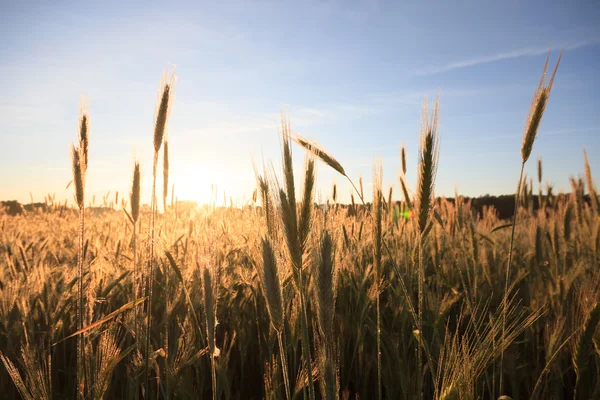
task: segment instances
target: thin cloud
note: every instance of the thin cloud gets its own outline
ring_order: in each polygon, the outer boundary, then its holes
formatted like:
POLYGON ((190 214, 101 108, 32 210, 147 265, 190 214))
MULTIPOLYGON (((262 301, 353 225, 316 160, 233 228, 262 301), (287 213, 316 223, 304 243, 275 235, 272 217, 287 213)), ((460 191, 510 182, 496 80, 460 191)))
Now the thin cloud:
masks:
MULTIPOLYGON (((443 66, 433 67, 425 67, 415 71, 415 75, 422 76, 431 75, 452 70, 470 67, 478 65, 516 58, 536 56, 545 54, 549 51, 547 47, 539 47, 537 48, 527 48, 491 55, 475 57, 469 59, 452 62, 443 66)), ((597 39, 593 40, 586 40, 564 44, 557 46, 556 49, 572 50, 600 43, 600 40, 597 39)))

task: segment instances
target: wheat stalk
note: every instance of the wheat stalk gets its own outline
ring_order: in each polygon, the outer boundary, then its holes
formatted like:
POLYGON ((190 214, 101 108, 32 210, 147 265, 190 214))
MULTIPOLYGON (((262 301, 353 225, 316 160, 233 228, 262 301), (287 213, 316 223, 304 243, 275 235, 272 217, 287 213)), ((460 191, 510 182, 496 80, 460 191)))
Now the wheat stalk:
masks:
MULTIPOLYGON (((506 270, 505 283, 505 290, 503 302, 503 308, 506 309, 506 300, 508 295, 508 291, 513 249, 514 237, 517 213, 525 163, 530 156, 537 133, 552 87, 554 80, 562 55, 562 50, 549 83, 545 86, 546 73, 550 54, 549 50, 540 82, 535 92, 526 122, 521 148, 522 163, 515 197, 515 205, 514 209, 509 250, 508 262, 506 270)), ((500 391, 503 392, 503 370, 504 352, 502 352, 500 361, 501 365, 500 378, 500 391)), ((505 325, 505 316, 503 316, 503 325, 505 325)))
POLYGON ((165 214, 167 210, 168 185, 169 181, 169 154, 168 137, 165 137, 164 141, 163 154, 163 207, 165 214))
MULTIPOLYGON (((417 219, 417 224, 419 235, 418 244, 418 331, 420 342, 425 343, 423 328, 423 321, 425 289, 425 277, 423 253, 423 247, 426 240, 434 198, 433 192, 439 157, 439 145, 438 116, 439 94, 430 120, 426 98, 422 113, 419 153, 419 159, 417 189, 415 204, 417 219)), ((417 360, 418 398, 421 399, 423 395, 423 384, 422 371, 423 365, 421 344, 419 343, 417 349, 417 360)))
POLYGON ((272 246, 271 241, 268 237, 262 237, 262 269, 259 270, 259 274, 262 285, 264 295, 266 300, 267 308, 274 331, 275 330, 278 337, 280 356, 282 367, 282 371, 286 393, 286 399, 291 400, 291 396, 287 362, 285 354, 285 349, 283 337, 284 322, 283 301, 275 253, 272 246))
MULTIPOLYGON (((282 224, 292 268, 294 278, 297 286, 300 299, 302 335, 302 350, 307 371, 312 371, 312 360, 309 339, 309 322, 305 294, 305 287, 303 267, 303 255, 305 251, 312 218, 312 202, 314 187, 314 162, 310 157, 307 161, 303 199, 299 216, 298 217, 295 196, 295 186, 293 172, 292 160, 290 127, 284 115, 282 115, 283 159, 284 188, 279 189, 279 195, 282 224)), ((308 372, 309 400, 315 400, 314 382, 312 373, 308 372)))
POLYGON ((329 400, 338 399, 338 380, 337 373, 333 360, 337 358, 334 323, 336 292, 336 272, 334 262, 334 245, 330 234, 325 230, 321 236, 319 247, 316 256, 314 304, 317 312, 318 330, 321 338, 319 342, 320 344, 319 364, 322 372, 320 381, 323 398, 329 400))
MULTIPOLYGON (((88 162, 89 138, 89 120, 87 107, 82 104, 80 111, 80 115, 78 127, 78 146, 71 145, 71 152, 73 179, 75 186, 76 201, 79 209, 79 238, 77 272, 78 279, 77 294, 77 331, 82 330, 84 325, 84 300, 83 291, 84 245, 85 241, 84 237, 85 219, 85 185, 88 162)), ((77 397, 85 398, 85 373, 84 369, 85 351, 85 341, 84 334, 82 333, 77 336, 77 397)))
POLYGON ((153 290, 154 245, 155 227, 155 222, 157 210, 156 191, 156 181, 158 158, 159 153, 167 127, 168 120, 171 110, 171 105, 174 97, 172 92, 175 81, 175 73, 173 72, 167 83, 167 72, 165 71, 160 85, 158 106, 156 111, 153 140, 154 150, 153 173, 153 178, 151 204, 150 234, 146 280, 146 292, 148 296, 147 310, 145 368, 145 372, 146 380, 145 385, 146 395, 150 396, 149 389, 150 387, 149 382, 150 378, 149 373, 150 341, 150 337, 152 321, 151 314, 152 310, 153 290))
POLYGON ((212 280, 212 275, 209 268, 205 267, 203 271, 203 296, 206 319, 206 325, 208 345, 210 350, 211 362, 212 390, 212 394, 213 400, 216 400, 217 396, 217 389, 215 357, 219 355, 219 350, 216 346, 215 337, 216 322, 215 309, 216 302, 215 297, 214 288, 212 280))
POLYGON ((373 203, 372 207, 373 217, 373 254, 375 277, 376 299, 376 340, 377 362, 377 377, 378 399, 382 400, 381 373, 382 375, 381 350, 381 323, 380 300, 381 265, 382 235, 382 170, 381 161, 374 163, 373 172, 373 203))
MULTIPOLYGON (((133 228, 132 239, 134 276, 133 281, 134 299, 137 299, 139 294, 139 276, 137 254, 137 224, 139 217, 141 184, 140 175, 140 166, 139 162, 135 161, 132 182, 132 186, 130 194, 131 220, 133 228)), ((134 309, 134 323, 136 340, 139 340, 137 306, 134 309)))

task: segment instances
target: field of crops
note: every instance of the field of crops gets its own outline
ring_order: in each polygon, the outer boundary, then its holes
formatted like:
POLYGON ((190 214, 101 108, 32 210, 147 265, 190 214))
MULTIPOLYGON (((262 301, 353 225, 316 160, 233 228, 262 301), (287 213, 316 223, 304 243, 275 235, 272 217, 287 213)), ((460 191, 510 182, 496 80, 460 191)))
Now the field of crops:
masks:
MULTIPOLYGON (((140 206, 139 165, 135 164, 131 192, 119 209, 86 209, 85 186, 89 135, 86 110, 82 112, 78 142, 72 149, 73 185, 77 207, 50 205, 45 211, 13 216, 0 213, 0 397, 34 399, 66 398, 121 399, 293 399, 414 399, 525 399, 600 398, 600 219, 597 195, 585 154, 585 179, 572 178, 572 193, 556 195, 542 188, 542 163, 538 162, 538 192, 520 176, 515 220, 499 220, 491 207, 478 214, 464 198, 435 198, 434 188, 439 152, 437 109, 423 111, 416 189, 407 187, 405 180, 407 161, 402 153, 401 195, 382 192, 380 165, 373 166, 373 201, 364 205, 362 180, 356 183, 351 205, 338 204, 335 186, 325 204, 315 204, 315 163, 351 180, 335 157, 293 133, 284 118, 281 125, 283 170, 277 175, 258 170, 253 204, 242 207, 187 207, 168 201, 168 142, 164 133, 169 117, 171 81, 164 80, 159 97, 154 138, 154 176, 164 181, 151 206, 140 206), (304 170, 293 172, 292 159, 307 152, 304 170)), ((523 166, 528 160, 552 85, 543 81, 535 93, 521 148, 523 166)))

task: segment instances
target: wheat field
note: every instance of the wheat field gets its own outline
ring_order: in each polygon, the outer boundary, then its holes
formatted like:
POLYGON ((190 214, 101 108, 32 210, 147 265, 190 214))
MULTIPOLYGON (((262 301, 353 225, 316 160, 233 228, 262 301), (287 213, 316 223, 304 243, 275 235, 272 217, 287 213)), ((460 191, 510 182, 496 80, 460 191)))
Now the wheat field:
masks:
POLYGON ((412 164, 401 151, 400 196, 382 189, 380 164, 373 166, 373 202, 365 203, 362 178, 356 185, 334 154, 295 133, 283 114, 279 133, 282 143, 282 171, 255 169, 256 187, 252 202, 242 207, 193 207, 169 199, 169 161, 167 128, 173 103, 174 75, 163 77, 157 102, 153 140, 153 176, 151 205, 140 205, 140 164, 133 164, 130 194, 101 209, 86 207, 85 188, 88 165, 88 109, 82 107, 78 135, 71 149, 75 206, 49 203, 44 211, 26 211, 21 215, 0 214, 0 386, 3 398, 44 399, 517 399, 600 399, 600 219, 598 197, 585 152, 582 162, 586 178, 572 178, 572 193, 556 194, 543 186, 542 161, 538 160, 537 194, 524 173, 550 93, 560 58, 550 80, 546 76, 547 62, 532 102, 521 142, 522 170, 516 186, 513 218, 501 221, 492 207, 476 212, 470 201, 457 194, 452 200, 434 196, 441 144, 437 115, 439 102, 423 107, 418 161, 412 164), (352 204, 338 204, 335 184, 325 204, 315 203, 316 167, 332 169, 353 186, 352 204), (405 178, 407 168, 417 169, 417 186, 409 187, 405 178), (305 157, 304 169, 293 172, 293 157, 305 157))

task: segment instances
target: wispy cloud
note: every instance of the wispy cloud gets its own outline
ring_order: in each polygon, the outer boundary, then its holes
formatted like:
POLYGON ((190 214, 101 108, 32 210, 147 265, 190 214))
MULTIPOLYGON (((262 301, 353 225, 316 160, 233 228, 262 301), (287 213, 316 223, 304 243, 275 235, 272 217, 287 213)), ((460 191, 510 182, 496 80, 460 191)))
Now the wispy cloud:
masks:
MULTIPOLYGON (((463 60, 456 61, 440 66, 430 66, 421 68, 415 71, 415 75, 422 76, 431 75, 458 69, 465 68, 487 63, 523 57, 528 57, 542 55, 548 53, 548 47, 529 47, 501 53, 475 57, 463 60)), ((553 48, 558 49, 563 49, 566 51, 573 50, 592 45, 600 44, 600 39, 594 39, 592 40, 585 40, 574 42, 560 43, 553 48)))

